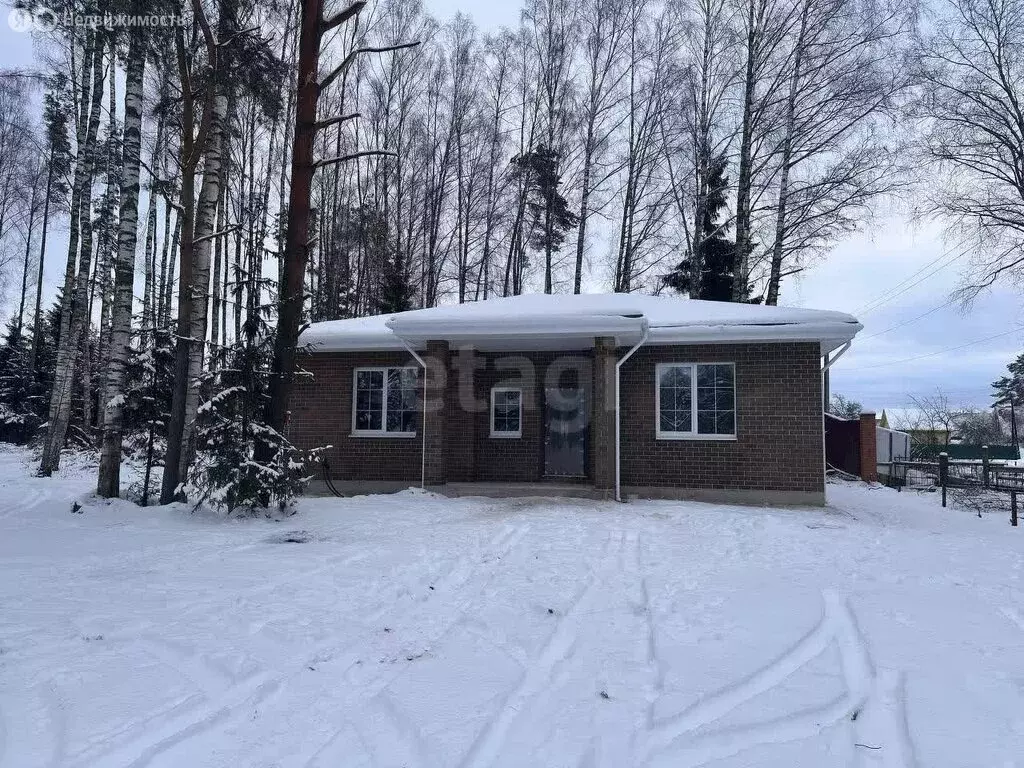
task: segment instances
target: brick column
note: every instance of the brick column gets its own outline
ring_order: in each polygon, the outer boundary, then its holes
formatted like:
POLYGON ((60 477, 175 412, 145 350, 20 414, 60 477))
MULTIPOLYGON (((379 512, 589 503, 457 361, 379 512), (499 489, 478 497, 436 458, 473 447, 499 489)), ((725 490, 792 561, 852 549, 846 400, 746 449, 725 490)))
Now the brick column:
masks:
POLYGON ((470 482, 475 480, 475 436, 476 422, 481 412, 476 400, 475 371, 485 364, 470 347, 450 351, 446 400, 447 417, 446 454, 448 458, 446 481, 451 482, 470 482))
POLYGON ((448 399, 446 395, 449 364, 449 347, 446 341, 432 341, 427 341, 425 358, 426 366, 426 399, 424 404, 423 425, 425 432, 425 484, 438 486, 447 482, 447 463, 448 399))
POLYGON ((877 481, 877 474, 876 417, 874 412, 860 414, 859 425, 859 454, 860 476, 864 481, 871 482, 877 481))
POLYGON ((591 434, 593 480, 596 490, 613 491, 615 479, 615 364, 617 360, 615 340, 610 337, 596 337, 594 346, 593 399, 590 428, 591 434))

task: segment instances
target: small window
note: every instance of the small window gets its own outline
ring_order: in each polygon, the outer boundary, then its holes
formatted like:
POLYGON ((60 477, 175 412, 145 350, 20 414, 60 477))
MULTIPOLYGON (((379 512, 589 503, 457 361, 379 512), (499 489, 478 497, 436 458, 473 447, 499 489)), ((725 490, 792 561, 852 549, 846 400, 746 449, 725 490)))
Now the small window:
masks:
POLYGON ((491 437, 500 438, 520 438, 522 434, 522 390, 509 388, 494 388, 491 392, 491 437))
POLYGON ((396 367, 392 368, 357 368, 354 373, 353 422, 353 435, 415 436, 416 422, 418 412, 417 391, 418 372, 416 368, 396 367))
POLYGON ((657 365, 656 372, 657 437, 663 439, 731 439, 736 435, 735 388, 735 368, 733 363, 672 363, 657 365))

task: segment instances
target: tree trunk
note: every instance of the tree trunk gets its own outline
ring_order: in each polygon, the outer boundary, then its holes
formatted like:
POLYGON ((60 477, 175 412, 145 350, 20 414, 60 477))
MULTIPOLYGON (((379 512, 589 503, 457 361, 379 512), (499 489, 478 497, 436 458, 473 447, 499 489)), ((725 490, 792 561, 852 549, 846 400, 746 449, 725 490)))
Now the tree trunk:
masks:
POLYGON ((32 236, 35 222, 36 202, 36 179, 33 179, 30 200, 28 226, 26 237, 26 242, 19 307, 16 323, 17 335, 20 339, 23 327, 23 322, 28 284, 29 265, 31 254, 32 236))
POLYGON ((92 254, 91 195, 96 149, 96 139, 99 127, 104 70, 103 63, 103 47, 98 33, 90 33, 89 50, 83 61, 83 112, 88 102, 88 117, 84 124, 80 122, 78 147, 80 155, 76 165, 72 194, 72 209, 68 256, 61 310, 61 329, 48 416, 48 425, 38 474, 48 476, 57 470, 71 415, 73 386, 75 378, 75 362, 80 350, 81 338, 87 322, 89 276, 92 254), (90 65, 92 72, 91 91, 85 86, 90 65), (78 267, 77 277, 75 271, 76 258, 78 267))
POLYGON ((190 289, 192 294, 191 311, 187 327, 188 349, 187 389, 184 405, 181 455, 179 461, 179 478, 184 479, 195 454, 194 429, 200 396, 199 381, 202 374, 208 321, 211 250, 215 233, 216 213, 220 192, 221 155, 222 141, 221 132, 227 107, 227 96, 217 91, 212 106, 213 112, 210 122, 202 186, 196 210, 193 244, 193 265, 190 289))
MULTIPOLYGON (((180 148, 181 181, 180 198, 175 234, 177 249, 171 248, 172 265, 168 271, 166 306, 169 321, 173 260, 177 253, 179 270, 176 322, 176 334, 172 399, 167 428, 167 445, 162 476, 160 503, 167 504, 178 498, 178 488, 181 479, 180 464, 182 454, 189 366, 190 362, 188 332, 192 313, 193 245, 195 218, 195 174, 200 152, 206 151, 202 126, 198 139, 194 134, 194 94, 190 88, 183 88, 181 113, 182 133, 180 148)), ((184 83, 191 80, 183 31, 179 28, 175 33, 175 47, 180 80, 184 83)), ((204 103, 203 122, 207 120, 207 114, 213 107, 211 98, 204 103)))
MULTIPOLYGON (((303 308, 304 282, 309 246, 310 195, 314 170, 313 155, 318 91, 317 74, 320 49, 322 0, 305 0, 302 4, 300 27, 296 121, 292 149, 291 179, 282 281, 279 289, 278 318, 268 402, 266 408, 266 422, 269 427, 284 435, 295 366, 295 354, 303 308)), ((257 448, 257 459, 265 461, 270 458, 271 447, 262 441, 257 448)))
POLYGON ((799 86, 810 10, 810 0, 804 0, 801 16, 800 29, 795 45, 793 68, 786 105, 785 132, 782 150, 775 234, 770 265, 770 272, 765 303, 771 306, 777 305, 779 296, 786 230, 787 209, 789 193, 789 177, 793 162, 793 142, 795 127, 796 100, 799 86))
POLYGON ((736 248, 732 296, 734 302, 746 301, 749 281, 749 259, 751 248, 751 205, 753 118, 754 101, 758 27, 755 5, 760 0, 748 0, 748 10, 745 73, 742 109, 742 117, 736 211, 736 248))
MULTIPOLYGON (((140 26, 131 30, 125 77, 123 152, 116 262, 114 284, 114 303, 102 406, 104 414, 103 419, 102 446, 98 474, 97 495, 107 498, 119 496, 120 486, 125 369, 130 346, 139 198, 141 134, 145 56, 145 40, 140 26)), ((155 219, 155 210, 150 203, 151 213, 155 219)), ((147 268, 147 286, 151 277, 147 268)))
POLYGON ((44 268, 52 186, 53 170, 51 157, 48 163, 46 192, 45 194, 39 258, 37 272, 37 281, 33 321, 33 332, 30 358, 31 362, 30 368, 34 372, 36 368, 39 342, 41 337, 41 308, 44 268))

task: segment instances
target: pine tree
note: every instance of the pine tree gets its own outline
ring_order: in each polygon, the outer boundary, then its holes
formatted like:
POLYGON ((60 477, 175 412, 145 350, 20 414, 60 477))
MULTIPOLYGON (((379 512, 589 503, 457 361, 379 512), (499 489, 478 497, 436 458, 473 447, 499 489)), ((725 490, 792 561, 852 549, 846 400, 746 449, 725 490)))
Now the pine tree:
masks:
POLYGON ((545 254, 545 293, 552 293, 552 268, 553 254, 559 252, 568 232, 578 225, 579 218, 569 207, 568 201, 560 192, 561 178, 559 167, 560 155, 554 148, 541 144, 531 151, 515 157, 512 161, 512 177, 520 180, 526 190, 527 208, 529 225, 528 236, 531 247, 545 254))
POLYGON ((704 206, 704 214, 691 251, 663 280, 667 286, 698 299, 721 301, 731 301, 733 293, 735 255, 735 245, 725 237, 729 225, 719 221, 727 204, 726 197, 730 181, 725 174, 728 160, 723 154, 708 164, 707 193, 704 206), (694 291, 693 278, 695 272, 699 274, 699 282, 694 291))

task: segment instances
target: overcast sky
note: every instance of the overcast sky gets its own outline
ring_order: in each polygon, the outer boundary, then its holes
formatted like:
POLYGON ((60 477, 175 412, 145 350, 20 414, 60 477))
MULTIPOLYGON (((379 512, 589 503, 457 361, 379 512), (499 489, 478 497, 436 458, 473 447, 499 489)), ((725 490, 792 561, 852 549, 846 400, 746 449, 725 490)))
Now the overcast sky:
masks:
MULTIPOLYGON (((1021 351, 1024 323, 1022 293, 1003 286, 980 298, 967 314, 954 305, 941 308, 967 268, 966 259, 946 258, 959 251, 943 239, 941 224, 913 226, 904 215, 881 215, 868 230, 840 242, 822 263, 783 284, 781 304, 846 311, 858 317, 865 327, 843 359, 832 370, 832 390, 857 399, 870 409, 906 407, 910 394, 928 394, 940 386, 955 402, 980 406, 990 404, 990 382, 1002 375, 1007 364, 1021 351), (887 293, 893 294, 889 300, 878 303, 887 293)), ((520 7, 518 0, 424 0, 431 12, 443 21, 460 10, 472 16, 484 31, 515 23, 520 7)), ((0 27, 0 68, 31 66, 31 38, 9 28, 4 10, 0 27)), ((62 266, 54 263, 47 282, 54 283, 62 266)))

